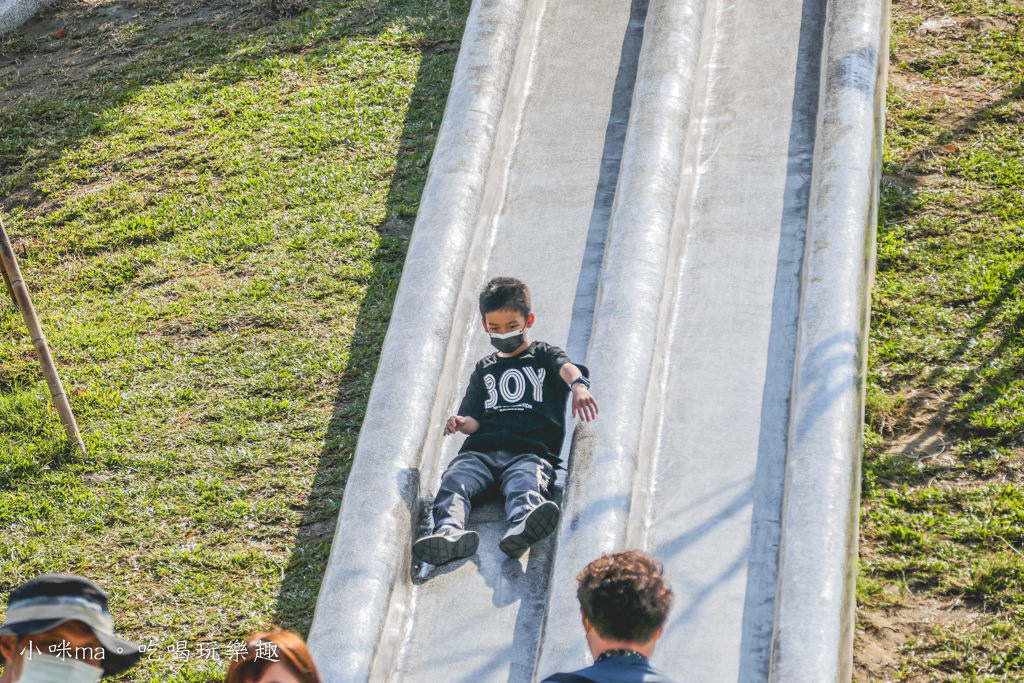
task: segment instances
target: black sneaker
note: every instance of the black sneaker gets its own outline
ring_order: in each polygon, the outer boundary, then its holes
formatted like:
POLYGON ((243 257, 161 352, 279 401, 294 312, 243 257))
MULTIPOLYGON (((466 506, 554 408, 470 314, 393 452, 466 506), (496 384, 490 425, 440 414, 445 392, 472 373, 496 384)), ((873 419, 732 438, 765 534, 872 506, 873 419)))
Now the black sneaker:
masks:
POLYGON ((498 545, 505 554, 517 559, 534 543, 552 533, 556 527, 559 516, 559 507, 552 501, 547 501, 532 510, 517 524, 509 529, 498 545))
POLYGON ((432 534, 420 538, 413 544, 412 552, 415 557, 422 562, 434 565, 441 565, 454 560, 470 556, 477 552, 479 541, 479 536, 477 532, 464 530, 446 526, 440 528, 432 534))

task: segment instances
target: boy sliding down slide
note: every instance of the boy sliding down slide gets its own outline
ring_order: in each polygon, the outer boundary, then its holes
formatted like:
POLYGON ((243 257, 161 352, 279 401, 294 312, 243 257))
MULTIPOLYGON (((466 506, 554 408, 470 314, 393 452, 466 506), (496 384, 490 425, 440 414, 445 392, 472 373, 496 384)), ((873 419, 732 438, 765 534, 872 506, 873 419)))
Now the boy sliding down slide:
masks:
POLYGON ((446 468, 432 506, 434 531, 414 542, 412 552, 422 562, 438 565, 476 553, 480 535, 464 528, 471 508, 470 500, 497 483, 504 498, 509 528, 498 547, 510 557, 520 557, 530 545, 551 533, 556 527, 560 508, 545 496, 554 474, 565 431, 565 401, 572 394, 572 415, 588 422, 598 415, 598 404, 589 391, 588 369, 572 364, 562 349, 539 341, 529 342, 526 335, 535 318, 530 309, 530 294, 525 284, 513 277, 493 278, 480 294, 479 303, 483 326, 497 351, 477 362, 457 414, 449 418, 443 431, 446 436, 458 431, 468 435, 458 454, 446 468))

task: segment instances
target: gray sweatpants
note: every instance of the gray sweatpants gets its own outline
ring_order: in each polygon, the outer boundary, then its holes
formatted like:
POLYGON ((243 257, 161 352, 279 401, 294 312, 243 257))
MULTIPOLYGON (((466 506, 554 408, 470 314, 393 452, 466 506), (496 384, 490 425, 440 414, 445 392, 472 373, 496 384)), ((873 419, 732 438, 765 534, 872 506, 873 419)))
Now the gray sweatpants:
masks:
POLYGON ((442 476, 441 483, 432 507, 435 530, 444 524, 464 529, 471 509, 471 500, 481 495, 496 483, 505 499, 505 514, 510 525, 517 523, 530 511, 545 501, 554 476, 554 469, 550 462, 536 454, 499 451, 488 452, 466 451, 456 456, 449 464, 442 476))

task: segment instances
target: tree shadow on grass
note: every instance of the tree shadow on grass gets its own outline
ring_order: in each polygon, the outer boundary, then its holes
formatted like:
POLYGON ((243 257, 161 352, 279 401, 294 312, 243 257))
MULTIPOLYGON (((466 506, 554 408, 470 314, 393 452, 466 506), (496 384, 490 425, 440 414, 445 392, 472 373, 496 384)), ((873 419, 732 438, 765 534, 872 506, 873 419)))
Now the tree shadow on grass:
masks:
MULTIPOLYGON (((314 2, 311 10, 292 18, 260 9, 264 5, 247 0, 188 0, 171 4, 149 0, 84 2, 67 0, 50 6, 31 20, 28 33, 0 37, 0 209, 25 214, 12 235, 20 257, 50 266, 74 257, 131 258, 150 243, 174 240, 174 230, 135 239, 118 231, 112 238, 100 233, 97 248, 89 247, 88 227, 80 226, 73 215, 57 218, 45 225, 28 220, 34 215, 73 214, 80 209, 62 188, 51 201, 40 188, 41 182, 69 151, 100 145, 117 130, 120 118, 137 115, 133 103, 151 88, 159 88, 197 73, 195 90, 212 91, 253 77, 253 66, 296 52, 317 58, 337 54, 339 44, 379 36, 401 21, 422 31, 421 97, 414 95, 388 205, 389 220, 380 227, 382 239, 357 330, 351 362, 338 397, 338 406, 366 400, 382 332, 373 321, 387 321, 404 253, 408 219, 415 211, 437 121, 451 66, 437 67, 447 59, 453 62, 457 43, 452 38, 464 0, 425 0, 339 0, 314 2), (69 33, 54 40, 46 32, 55 25, 67 25, 69 33), (55 239, 41 233, 55 224, 70 233, 55 239)), ((27 391, 39 378, 34 357, 26 354, 14 362, 0 364, 0 393, 7 395, 27 391)), ((352 421, 361 419, 361 406, 355 418, 334 417, 325 452, 346 448, 344 437, 352 421)), ((98 178, 73 178, 67 191, 80 196, 103 184, 102 169, 91 166, 86 171, 98 178)), ((123 280, 87 284, 109 290, 130 286, 140 269, 135 267, 123 280)), ((97 216, 96 225, 111 223, 115 216, 97 216)), ((174 121, 160 121, 157 126, 172 127, 167 134, 174 136, 174 121)), ((150 172, 174 172, 163 162, 150 172)), ((193 151, 182 163, 201 163, 193 151)), ((117 158, 110 161, 115 166, 131 160, 117 158)), ((14 324, 13 334, 23 334, 23 328, 14 324)))
MULTIPOLYGON (((283 579, 274 617, 280 626, 308 634, 331 547, 346 478, 349 471, 403 267, 405 255, 457 56, 458 40, 449 38, 427 43, 421 48, 421 60, 405 121, 386 205, 386 219, 377 226, 380 240, 354 331, 349 361, 340 381, 319 463, 283 579)), ((460 34, 469 8, 469 0, 454 0, 450 3, 399 3, 410 12, 436 11, 437 4, 444 4, 451 21, 457 21, 460 34)))
MULTIPOLYGON (((175 4, 152 0, 64 0, 42 10, 19 31, 0 37, 0 206, 6 212, 37 207, 47 200, 35 185, 45 169, 77 146, 106 133, 125 113, 125 108, 151 87, 167 85, 188 74, 204 75, 206 90, 258 77, 253 65, 289 54, 331 53, 334 42, 377 36, 400 20, 413 19, 422 27, 458 13, 450 6, 467 0, 327 0, 290 3, 312 5, 310 10, 291 17, 269 9, 281 0, 184 0, 175 4), (60 24, 70 30, 58 40, 45 32, 60 24)), ((448 51, 458 46, 445 39, 434 43, 424 35, 424 55, 448 51)))
MULTIPOLYGON (((98 1, 65 0, 45 7, 17 31, 0 37, 0 211, 26 219, 6 222, 17 254, 24 262, 58 267, 71 256, 108 256, 150 243, 173 240, 173 230, 104 237, 91 247, 87 228, 74 221, 81 209, 74 202, 103 184, 103 169, 92 165, 85 171, 93 177, 75 176, 50 199, 41 187, 48 176, 62 177, 61 158, 79 148, 102 145, 122 117, 133 117, 132 104, 150 88, 167 85, 190 73, 207 75, 218 88, 252 76, 244 68, 284 53, 328 48, 331 41, 386 30, 383 2, 320 2, 314 10, 291 18, 264 8, 274 0, 185 0, 174 4, 154 0, 98 1), (67 220, 72 235, 44 234, 67 220), (36 215, 49 217, 62 216, 44 225, 30 219, 36 215), (48 31, 62 26, 68 29, 62 38, 53 38, 48 31)), ((31 389, 39 380, 34 354, 24 353, 17 361, 0 363, 0 394, 11 395, 31 389)), ((28 340, 22 325, 0 317, 0 332, 7 328, 28 340)), ((106 292, 129 284, 131 274, 122 280, 97 283, 106 292)), ((114 224, 115 215, 101 215, 95 223, 114 224)), ((131 160, 116 158, 108 160, 114 168, 131 160)), ((30 289, 42 286, 27 276, 30 289)), ((172 172, 163 165, 154 172, 172 172)))
MULTIPOLYGON (((233 13, 233 9, 249 7, 249 0, 190 0, 169 11, 148 0, 128 0, 120 2, 62 3, 51 6, 49 20, 68 24, 73 36, 77 25, 88 25, 95 41, 116 43, 115 36, 150 31, 152 38, 126 42, 112 51, 115 58, 84 75, 70 91, 26 87, 24 74, 17 79, 23 89, 0 98, 0 200, 3 211, 44 212, 48 200, 35 188, 40 176, 70 150, 104 137, 130 104, 149 88, 171 83, 190 73, 214 73, 195 87, 228 85, 252 77, 250 65, 293 52, 333 55, 342 41, 378 36, 400 22, 419 31, 420 64, 405 121, 386 203, 386 218, 377 227, 380 239, 361 301, 346 367, 340 377, 327 432, 272 618, 279 624, 306 634, 309 628, 334 531, 339 506, 391 312, 414 219, 449 86, 470 0, 344 0, 313 3, 313 9, 295 18, 233 13), (97 21, 92 14, 115 10, 112 20, 97 21), (116 52, 129 45, 130 56, 116 52)), ((0 38, 0 46, 17 48, 17 55, 8 50, 0 60, 0 84, 8 77, 14 59, 25 63, 50 49, 47 35, 37 39, 0 38)), ((0 368, 0 385, 7 391, 21 390, 14 378, 33 375, 21 366, 35 363, 28 357, 16 367, 0 368), (13 386, 3 384, 8 369, 13 386)), ((77 55, 75 65, 96 65, 89 55, 77 55)), ((21 236, 21 251, 32 245, 34 236, 21 236)))
MULTIPOLYGON (((935 395, 932 391, 921 391, 907 401, 905 413, 911 416, 929 414, 928 425, 903 445, 900 451, 865 460, 865 470, 880 479, 915 484, 950 475, 959 465, 931 461, 922 465, 922 453, 943 432, 951 433, 961 440, 976 439, 989 442, 992 447, 1020 445, 1024 432, 1020 429, 1004 429, 987 423, 1013 390, 1014 382, 1024 375, 1024 354, 1020 353, 1018 339, 1024 324, 1024 262, 1002 275, 995 293, 987 296, 984 308, 971 324, 955 331, 955 344, 942 361, 917 381, 921 388, 938 387, 957 365, 968 366, 962 376, 955 379, 950 387, 951 397, 936 404, 935 395), (995 340, 982 351, 978 350, 987 340, 995 340)), ((989 121, 1002 121, 1006 105, 1024 101, 1023 83, 1008 88, 1002 97, 971 112, 949 129, 938 133, 930 144, 909 153, 893 165, 908 169, 921 166, 939 147, 953 142, 961 149, 968 149, 970 141, 980 134, 979 128, 989 121)), ((923 214, 925 203, 902 187, 891 206, 883 202, 880 218, 880 237, 889 226, 906 223, 923 214)), ((901 265, 879 262, 879 270, 898 270, 901 265)), ((975 455, 984 456, 992 452, 992 448, 980 447, 975 455)), ((915 176, 902 177, 913 188, 915 176)), ((954 298, 951 294, 939 305, 949 305, 954 298)), ((997 194, 1000 189, 994 182, 988 190, 997 194)))
POLYGON ((179 2, 176 7, 142 0, 115 2, 62 1, 44 8, 17 31, 0 38, 0 81, 4 90, 0 105, 0 125, 4 133, 0 149, 0 173, 5 209, 37 206, 44 198, 30 186, 38 172, 89 136, 102 134, 106 121, 116 118, 122 108, 151 86, 168 83, 185 73, 230 65, 243 51, 247 59, 269 56, 271 46, 301 46, 313 25, 300 19, 289 19, 253 9, 252 4, 234 0, 179 2), (69 29, 63 38, 55 38, 45 33, 57 25, 69 29))

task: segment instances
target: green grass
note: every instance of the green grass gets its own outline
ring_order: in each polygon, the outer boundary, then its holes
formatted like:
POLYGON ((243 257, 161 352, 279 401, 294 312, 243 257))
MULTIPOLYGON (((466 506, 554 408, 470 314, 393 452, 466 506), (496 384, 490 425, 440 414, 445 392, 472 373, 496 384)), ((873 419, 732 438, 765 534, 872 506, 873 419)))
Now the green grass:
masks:
MULTIPOLYGON (((248 2, 208 19, 164 31, 170 15, 155 2, 126 24, 107 23, 67 36, 73 47, 131 56, 55 88, 33 86, 33 73, 1 85, 17 93, 0 108, 0 201, 28 284, 83 432, 89 456, 73 454, 53 411, 22 321, 11 304, 0 301, 0 525, 5 531, 0 593, 43 571, 72 571, 95 577, 110 593, 118 629, 158 648, 127 681, 219 681, 227 663, 196 658, 199 643, 228 644, 274 624, 307 632, 346 477, 449 83, 468 1, 394 0, 377 2, 322 2, 295 18, 274 18, 247 10, 248 2), (187 663, 167 650, 186 640, 194 656, 187 663)), ((28 58, 60 49, 54 40, 0 37, 0 51, 28 58)), ((83 18, 100 9, 71 4, 67 10, 83 18)), ((198 12, 201 2, 178 9, 198 12)))
MULTIPOLYGON (((64 43, 15 35, 0 38, 0 53, 27 59, 81 48, 111 56, 83 76, 47 66, 0 84, 10 95, 0 107, 0 202, 90 451, 84 459, 68 448, 20 318, 10 305, 0 305, 0 525, 5 531, 0 592, 42 571, 75 571, 95 577, 110 592, 118 629, 154 646, 153 657, 126 681, 218 681, 226 662, 198 659, 199 644, 229 644, 272 624, 307 632, 348 468, 448 86, 468 0, 336 0, 292 18, 273 18, 239 7, 169 29, 176 18, 159 3, 136 2, 136 18, 73 29, 64 43), (171 652, 180 640, 190 646, 191 662, 171 652)), ((867 449, 864 468, 860 610, 884 614, 935 603, 974 616, 915 628, 894 655, 894 679, 1024 680, 1024 476, 1024 210, 1022 8, 1018 2, 894 2, 891 69, 924 85, 890 90, 868 393, 867 449), (950 15, 961 28, 922 36, 915 31, 922 19, 950 15), (930 424, 944 435, 920 453, 899 450, 930 424), (986 19, 980 30, 965 28, 968 17, 986 19)), ((175 11, 187 16, 215 3, 184 2, 175 11)), ((69 3, 77 18, 100 10, 69 3)))
MULTIPOLYGON (((885 676, 900 680, 1024 680, 1024 468, 1024 176, 1024 92, 1019 79, 1024 70, 1024 7, 1019 3, 937 1, 893 4, 891 73, 897 76, 890 85, 867 393, 867 432, 862 495, 861 575, 858 584, 859 610, 878 616, 933 608, 933 626, 922 622, 909 632, 885 676), (922 20, 949 16, 958 24, 938 33, 918 34, 922 20)), ((857 680, 869 680, 869 673, 861 668, 857 680)))

